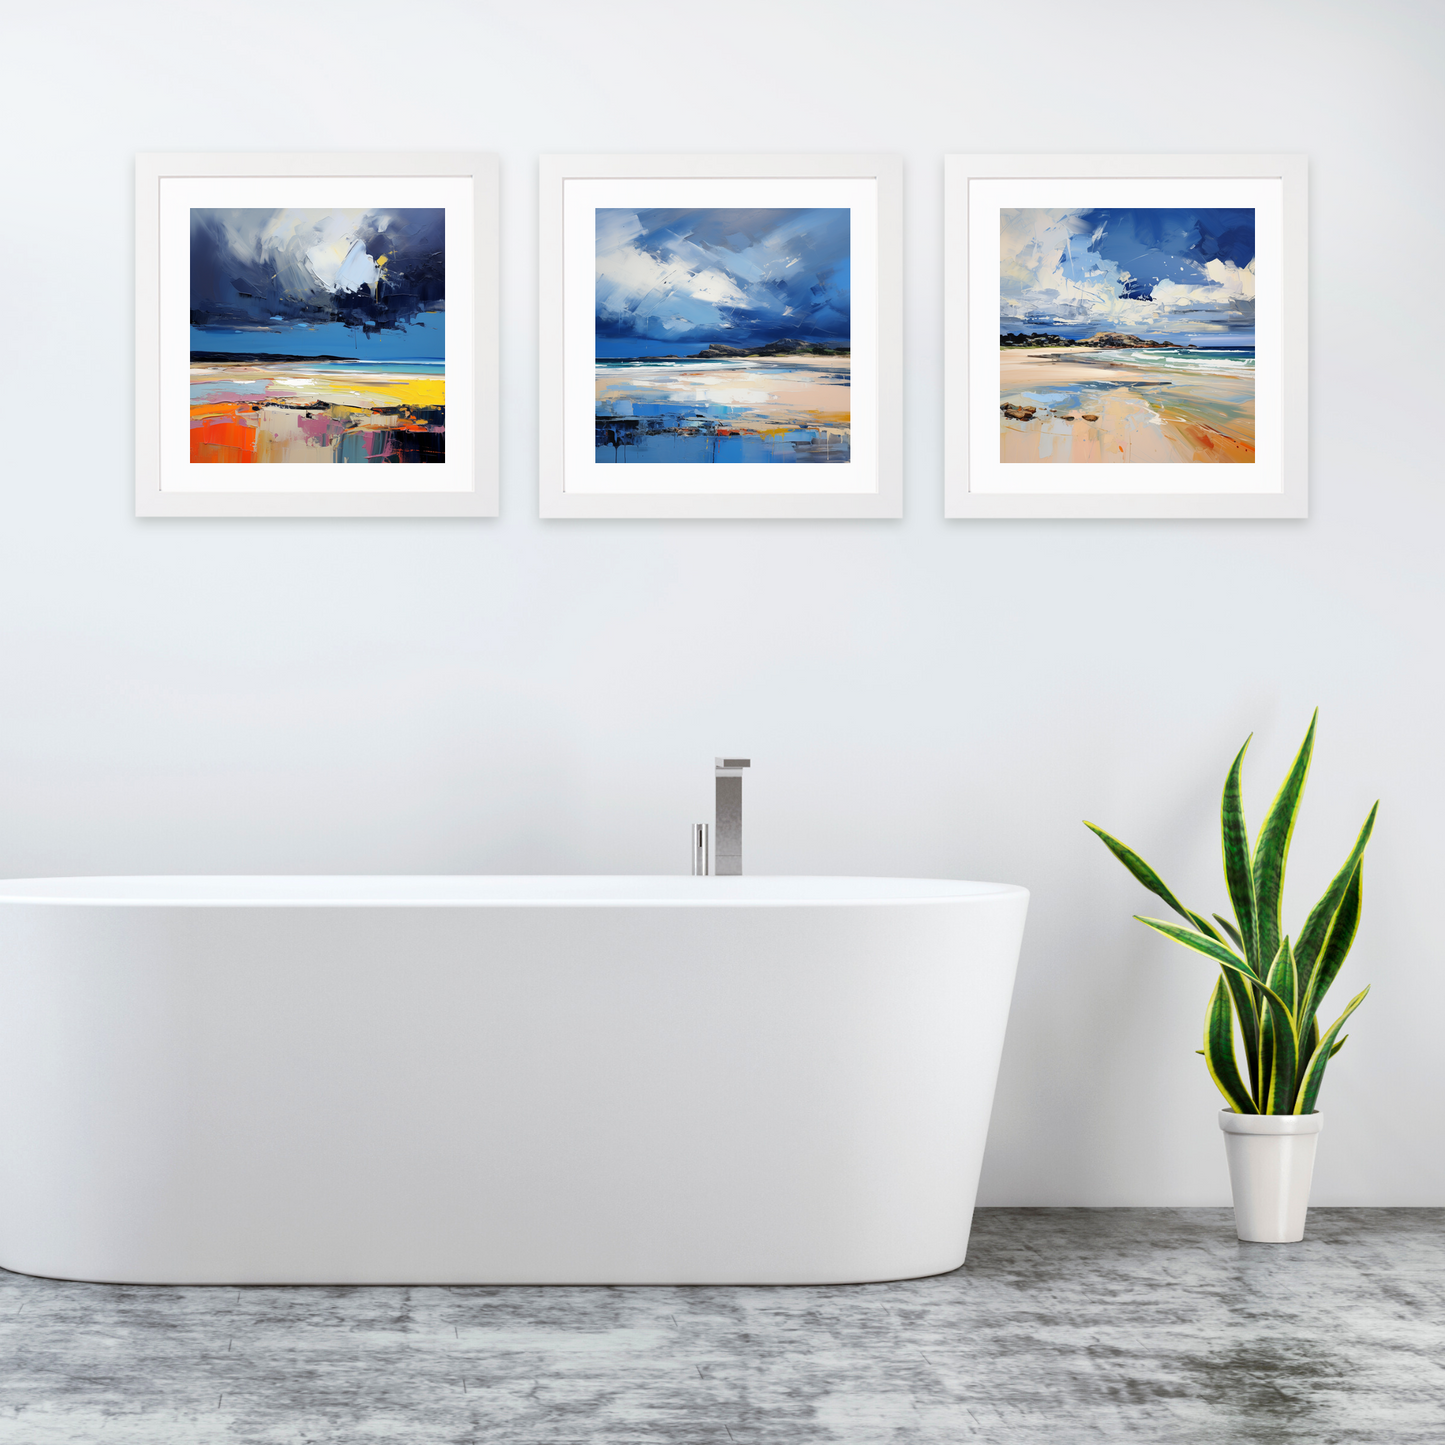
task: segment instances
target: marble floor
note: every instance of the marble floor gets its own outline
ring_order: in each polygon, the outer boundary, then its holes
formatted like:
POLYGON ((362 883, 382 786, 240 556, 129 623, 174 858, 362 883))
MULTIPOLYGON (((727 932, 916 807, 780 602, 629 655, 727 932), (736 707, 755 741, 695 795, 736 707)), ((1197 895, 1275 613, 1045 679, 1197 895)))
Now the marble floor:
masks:
POLYGON ((189 1288, 83 1285, 0 1273, 0 1441, 7 1445, 207 1445, 227 1441, 277 1445, 600 1445, 1024 1445, 1126 1440, 1233 1444, 1445 1441, 1445 1210, 1313 1210, 1303 1245, 1241 1245, 1226 1210, 985 1210, 978 1211, 968 1264, 949 1276, 874 1286, 758 1288, 189 1288))

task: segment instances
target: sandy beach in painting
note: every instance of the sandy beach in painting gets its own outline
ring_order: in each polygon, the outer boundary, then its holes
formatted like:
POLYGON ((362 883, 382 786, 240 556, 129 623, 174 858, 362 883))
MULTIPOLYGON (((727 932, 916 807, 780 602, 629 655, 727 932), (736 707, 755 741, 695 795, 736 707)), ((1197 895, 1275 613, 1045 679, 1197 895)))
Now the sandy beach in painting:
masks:
POLYGON ((598 359, 596 370, 597 460, 601 462, 843 463, 850 457, 850 358, 846 355, 824 356, 790 355, 774 357, 693 358, 633 360, 598 359))
POLYGON ((1127 462, 1250 463, 1255 456, 1253 349, 1075 347, 1009 348, 1000 352, 1001 461, 1013 463, 1127 462))
POLYGON ((226 361, 191 363, 191 461, 200 462, 263 463, 444 462, 445 381, 440 363, 316 361, 290 363, 226 361))

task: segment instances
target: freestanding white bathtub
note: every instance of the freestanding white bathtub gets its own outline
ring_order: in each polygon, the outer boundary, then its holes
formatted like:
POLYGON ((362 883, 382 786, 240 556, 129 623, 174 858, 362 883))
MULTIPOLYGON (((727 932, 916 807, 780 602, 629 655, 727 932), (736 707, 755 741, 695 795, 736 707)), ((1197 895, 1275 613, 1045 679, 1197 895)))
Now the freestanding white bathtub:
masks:
POLYGON ((0 882, 0 1266, 33 1274, 113 1283, 797 1283, 877 1281, 947 1272, 963 1263, 1028 897, 1024 888, 954 881, 783 877, 177 877, 0 882))

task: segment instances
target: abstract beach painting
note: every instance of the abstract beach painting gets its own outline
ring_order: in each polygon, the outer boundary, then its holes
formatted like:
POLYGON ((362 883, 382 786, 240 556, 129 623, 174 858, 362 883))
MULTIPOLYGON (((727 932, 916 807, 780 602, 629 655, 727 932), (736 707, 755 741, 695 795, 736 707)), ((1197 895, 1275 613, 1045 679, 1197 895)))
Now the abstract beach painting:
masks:
POLYGON ((380 205, 372 207, 190 207, 190 462, 206 464, 446 463, 446 208, 380 205))
POLYGON ((1256 223, 1254 207, 1005 207, 999 207, 999 459, 1001 463, 1254 464, 1256 455, 1255 394, 1256 223))
POLYGON ((847 208, 595 207, 595 461, 606 465, 843 465, 851 461, 851 211, 847 208))

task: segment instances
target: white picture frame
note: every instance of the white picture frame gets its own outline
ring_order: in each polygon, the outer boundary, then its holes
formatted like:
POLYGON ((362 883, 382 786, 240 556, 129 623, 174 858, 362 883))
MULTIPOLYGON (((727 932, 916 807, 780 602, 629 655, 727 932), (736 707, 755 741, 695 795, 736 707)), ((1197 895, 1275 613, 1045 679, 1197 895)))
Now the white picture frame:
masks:
POLYGON ((545 518, 894 518, 902 516, 901 369, 902 166, 897 157, 865 155, 547 155, 540 161, 540 515, 545 518), (818 466, 703 466, 691 461, 627 468, 627 478, 605 474, 597 459, 596 216, 599 209, 637 207, 763 208, 791 206, 851 207, 847 463, 818 466))
MULTIPOLYGON (((136 159, 136 514, 141 517, 494 517, 498 515, 498 161, 494 155, 475 153, 146 154, 136 159), (398 396, 444 397, 444 409, 403 410, 398 431, 444 433, 444 444, 429 440, 421 463, 415 437, 392 466, 298 467, 278 444, 268 455, 288 456, 280 465, 238 468, 223 462, 254 459, 257 443, 247 436, 237 448, 197 446, 196 374, 192 358, 190 225, 196 207, 211 213, 259 214, 262 208, 422 207, 445 210, 443 356, 441 366, 388 360, 389 375, 367 374, 379 386, 390 380, 398 396), (415 373, 430 370, 430 390, 423 393, 415 373)), ((285 321, 299 338, 307 328, 293 317, 247 317, 223 333, 240 366, 266 365, 266 357, 247 358, 239 337, 252 330, 276 366, 302 361, 282 354, 291 333, 268 323, 285 321)), ((419 309, 401 326, 370 327, 320 310, 307 346, 330 345, 332 332, 357 339, 358 360, 371 336, 413 334, 416 341, 394 341, 393 349, 423 344, 419 309)), ((305 414, 307 419, 332 417, 334 438, 319 424, 303 438, 331 449, 320 461, 359 459, 340 452, 341 415, 356 421, 356 412, 328 402, 330 410, 305 414)), ((364 294, 380 305, 384 289, 376 280, 364 294)), ((341 369, 346 361, 317 354, 318 363, 341 369)), ((353 277, 348 271, 330 277, 337 290, 353 277)), ((328 375, 325 395, 336 396, 337 375, 328 375)), ((248 377, 240 384, 254 391, 264 385, 248 377)), ((357 406, 376 397, 356 390, 357 406)), ((440 307, 429 301, 434 332, 440 307)), ((387 426, 362 419, 373 433, 387 426)), ((345 236, 336 243, 345 264, 345 236)))
MULTIPOLYGON (((1305 518, 1308 514, 1308 328, 1307 159, 1300 155, 986 155, 945 156, 945 516, 949 518, 1305 518), (1049 206, 1080 214, 1087 206, 1168 207, 1196 197, 1198 206, 1249 206, 1257 221, 1258 263, 1250 263, 1251 315, 1257 318, 1260 346, 1256 354, 1251 331, 1248 363, 1252 377, 1248 463, 1220 466, 1180 460, 1119 464, 1074 460, 1064 465, 1029 465, 1003 456, 1011 442, 1000 431, 1047 428, 1072 442, 1076 417, 1057 418, 1045 407, 1038 417, 1002 417, 1000 214, 1007 207, 1039 208, 1010 215, 1043 215, 1049 206)), ((1086 283, 1074 310, 1061 303, 1057 315, 1082 315, 1090 304, 1086 283)), ((1073 359, 1057 353, 1039 356, 1041 367, 1073 365, 1073 359)), ((1096 354, 1091 365, 1121 365, 1123 361, 1096 354)), ((1100 455, 1081 444, 1069 457, 1100 455)), ((1053 440, 1032 438, 1041 455, 1053 440)), ((1068 302, 1067 287, 1050 293, 1068 302)))

